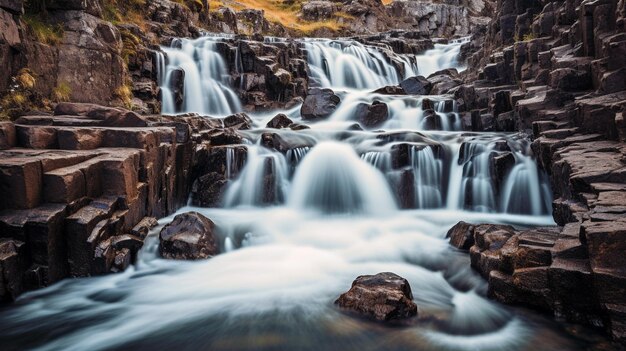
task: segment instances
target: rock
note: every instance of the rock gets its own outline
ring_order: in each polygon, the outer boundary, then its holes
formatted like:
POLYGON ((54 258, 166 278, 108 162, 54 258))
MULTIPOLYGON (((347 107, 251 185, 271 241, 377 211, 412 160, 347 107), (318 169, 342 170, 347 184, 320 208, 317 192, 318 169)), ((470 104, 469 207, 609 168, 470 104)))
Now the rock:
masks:
POLYGON ((408 78, 400 83, 401 87, 406 94, 415 95, 426 95, 430 94, 430 92, 433 86, 431 82, 422 76, 416 76, 408 78))
POLYGON ((8 149, 14 147, 16 144, 16 132, 15 125, 11 122, 0 122, 0 150, 8 149))
POLYGON ((175 68, 171 73, 170 78, 170 85, 169 87, 172 93, 176 110, 177 111, 182 110, 184 101, 185 70, 179 68, 175 68))
POLYGON ((0 238, 0 301, 5 302, 14 300, 24 291, 22 275, 24 271, 24 254, 25 246, 23 242, 16 240, 0 238))
POLYGON ((302 5, 301 11, 303 19, 309 21, 314 21, 327 20, 332 18, 334 14, 338 11, 336 4, 330 1, 322 1, 317 0, 313 1, 307 2, 302 5))
POLYGON ((216 172, 212 172, 198 178, 194 183, 192 187, 192 202, 194 206, 209 207, 218 207, 222 202, 222 196, 228 183, 226 177, 216 172))
POLYGON ((4 9, 14 14, 19 15, 23 14, 24 13, 23 0, 0 0, 0 8, 4 9))
POLYGON ((322 119, 331 115, 336 109, 341 99, 330 89, 313 88, 309 90, 301 108, 301 114, 303 119, 310 120, 322 119))
POLYGON ((243 140, 242 136, 237 133, 236 131, 231 128, 226 128, 224 129, 213 129, 208 132, 205 136, 206 140, 210 142, 211 145, 216 146, 225 145, 242 144, 243 140))
POLYGON ((100 16, 102 10, 99 1, 95 0, 54 0, 46 4, 48 10, 76 11, 84 11, 88 13, 95 16, 100 16))
POLYGON ((428 80, 432 83, 432 88, 429 94, 436 95, 440 95, 448 93, 451 89, 461 84, 460 80, 454 78, 447 74, 439 74, 441 75, 429 76, 428 80))
POLYGON ((407 94, 401 86, 387 86, 383 87, 373 91, 373 93, 387 95, 405 95, 407 94))
POLYGON ((377 127, 384 123, 388 119, 389 115, 389 110, 387 104, 378 101, 374 101, 371 105, 365 103, 361 103, 356 106, 355 113, 355 118, 364 126, 370 128, 377 127))
POLYGON ((266 127, 269 128, 279 129, 286 128, 293 124, 293 121, 283 114, 278 114, 267 123, 266 127))
POLYGON ((450 239, 450 245, 463 250, 469 250, 474 244, 474 225, 461 221, 451 228, 445 237, 450 239))
POLYGON ((149 231, 157 226, 158 222, 156 218, 152 217, 146 217, 143 219, 133 227, 130 233, 131 234, 142 239, 145 239, 149 233, 149 231))
POLYGON ((217 255, 219 252, 218 239, 215 233, 215 225, 211 220, 196 212, 187 212, 176 216, 173 221, 164 227, 159 234, 159 252, 161 256, 167 259, 190 260, 205 259, 217 255))
POLYGON ((250 129, 253 125, 252 119, 245 113, 242 112, 229 116, 224 119, 224 125, 226 128, 241 129, 243 130, 250 129))
POLYGON ((413 298, 410 286, 407 280, 393 273, 386 272, 373 275, 360 276, 355 279, 350 290, 340 296, 335 302, 335 304, 346 310, 381 321, 392 321, 401 320, 417 316, 417 306, 412 300, 413 298))
POLYGON ((120 127, 147 127, 148 125, 146 121, 142 119, 139 115, 126 109, 102 106, 94 104, 84 103, 74 103, 64 102, 57 105, 54 112, 55 116, 84 116, 90 119, 100 121, 99 126, 120 127))

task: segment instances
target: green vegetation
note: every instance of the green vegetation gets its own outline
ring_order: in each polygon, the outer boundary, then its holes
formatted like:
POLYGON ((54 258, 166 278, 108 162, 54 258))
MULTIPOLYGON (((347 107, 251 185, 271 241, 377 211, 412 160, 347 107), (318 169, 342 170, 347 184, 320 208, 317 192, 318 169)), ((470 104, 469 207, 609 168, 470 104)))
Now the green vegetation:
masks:
POLYGON ((59 82, 55 88, 53 90, 52 94, 52 98, 57 102, 66 102, 70 100, 71 95, 72 91, 70 85, 65 82, 59 82))
POLYGON ((63 30, 62 26, 58 25, 53 25, 46 22, 45 15, 41 14, 26 13, 22 18, 28 26, 38 41, 45 44, 52 45, 59 44, 63 37, 63 30))

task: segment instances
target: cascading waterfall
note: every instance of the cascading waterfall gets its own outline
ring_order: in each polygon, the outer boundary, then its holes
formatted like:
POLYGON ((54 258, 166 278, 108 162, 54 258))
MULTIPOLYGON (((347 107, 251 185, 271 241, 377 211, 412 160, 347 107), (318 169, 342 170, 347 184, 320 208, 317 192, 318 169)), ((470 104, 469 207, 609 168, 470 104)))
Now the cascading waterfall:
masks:
POLYGON ((416 56, 417 65, 419 74, 426 77, 445 68, 455 68, 459 71, 462 71, 466 68, 458 61, 458 57, 462 45, 470 41, 470 37, 453 40, 446 44, 436 43, 433 49, 427 51, 422 55, 416 56))
MULTIPOLYGON (((310 69, 322 86, 352 88, 329 121, 314 123, 300 119, 297 107, 285 113, 297 123, 310 124, 313 129, 301 130, 255 128, 241 132, 247 150, 245 165, 236 157, 239 146, 227 146, 224 175, 228 182, 221 208, 186 207, 159 222, 148 238, 135 267, 115 275, 65 281, 25 296, 19 303, 0 312, 0 345, 11 344, 10 350, 198 349, 223 350, 277 349, 328 350, 492 350, 533 351, 545 344, 547 349, 582 350, 587 348, 564 334, 544 317, 523 314, 485 298, 486 282, 467 265, 467 255, 451 249, 444 235, 457 221, 503 223, 525 226, 551 225, 549 186, 542 171, 536 165, 523 135, 495 133, 460 133, 460 118, 450 96, 386 96, 369 92, 374 88, 398 82, 402 77, 377 49, 351 41, 306 40, 310 69), (344 313, 335 308, 332 303, 359 275, 393 271, 409 280, 421 317, 390 329, 344 313), (221 253, 207 260, 188 262, 161 259, 157 249, 160 228, 178 214, 190 211, 199 212, 214 221, 221 253), (372 131, 344 128, 346 123, 354 124, 354 105, 375 101, 388 103, 390 118, 372 131), (493 155, 506 156, 509 168, 494 182, 493 155), (279 151, 262 146, 263 133, 275 133, 283 143, 279 151), (399 211, 399 196, 410 194, 412 208, 399 211), (400 174, 407 194, 394 190, 400 174), (444 130, 426 131, 434 124, 444 130), (440 121, 432 124, 433 113, 440 121)), ((180 40, 155 59, 162 73, 163 108, 170 113, 190 111, 219 115, 239 110, 216 47, 219 37, 205 37, 195 40, 180 40), (177 109, 171 73, 179 68, 185 71, 183 107, 177 109)), ((453 66, 459 68, 456 58, 461 42, 452 41, 415 58, 400 56, 408 76, 423 73, 453 66)), ((253 114, 254 126, 265 126, 271 116, 253 114)), ((280 42, 281 38, 266 38, 266 42, 280 42)))
POLYGON ((192 112, 198 113, 203 115, 224 116, 241 111, 241 104, 237 95, 230 87, 230 76, 225 63, 217 48, 217 42, 221 39, 217 37, 206 36, 193 40, 184 39, 173 41, 172 47, 161 47, 167 58, 167 63, 164 74, 159 72, 159 75, 164 75, 164 79, 161 85, 162 97, 162 114, 172 114, 192 112), (180 74, 174 75, 177 70, 181 70, 185 73, 182 75, 183 83, 182 105, 177 106, 174 94, 174 84, 181 84, 173 79, 180 79, 180 74))
POLYGON ((416 202, 416 207, 421 209, 426 208, 439 208, 443 206, 442 197, 442 191, 443 187, 442 180, 442 161, 436 157, 431 147, 418 148, 414 146, 410 150, 410 155, 411 165, 414 171, 414 175, 416 202))
POLYGON ((257 206, 282 202, 287 192, 288 183, 287 178, 289 173, 287 163, 284 156, 281 154, 256 145, 248 146, 247 162, 238 179, 235 180, 228 189, 225 195, 225 203, 226 207, 231 207, 243 205, 248 206, 257 206))
POLYGON ((362 212, 370 214, 376 214, 387 213, 396 207, 389 188, 383 176, 375 168, 359 158, 352 148, 342 143, 330 142, 322 142, 314 147, 302 161, 295 174, 289 201, 290 205, 297 208, 314 208, 326 213, 333 213, 362 212))
POLYGON ((398 55, 405 72, 403 76, 395 66, 388 62, 381 52, 374 48, 354 41, 332 40, 309 40, 304 42, 307 53, 307 57, 312 77, 318 80, 321 86, 328 87, 362 89, 375 89, 387 85, 395 85, 405 78, 416 75, 417 68, 413 60, 406 56, 398 55))

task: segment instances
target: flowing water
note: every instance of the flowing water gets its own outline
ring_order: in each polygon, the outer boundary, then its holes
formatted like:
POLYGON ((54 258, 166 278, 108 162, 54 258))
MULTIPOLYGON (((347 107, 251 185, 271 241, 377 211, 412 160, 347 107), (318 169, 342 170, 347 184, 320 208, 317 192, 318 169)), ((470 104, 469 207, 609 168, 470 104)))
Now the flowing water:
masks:
MULTIPOLYGON (((507 223, 522 227, 554 224, 550 212, 550 190, 544 174, 537 168, 523 134, 461 133, 456 106, 449 97, 387 96, 371 93, 374 88, 397 83, 408 76, 459 66, 456 62, 460 42, 440 45, 421 56, 397 56, 393 65, 375 48, 349 41, 307 40, 301 44, 308 49, 309 68, 319 85, 342 91, 343 102, 329 120, 311 124, 312 129, 301 131, 263 129, 271 115, 253 115, 257 128, 243 132, 248 150, 246 165, 241 169, 233 151, 227 153, 227 178, 231 180, 220 208, 182 208, 177 212, 198 211, 217 223, 222 254, 200 263, 161 260, 157 253, 159 227, 153 230, 139 256, 137 264, 123 273, 95 278, 67 280, 27 295, 0 313, 2 350, 355 350, 584 350, 586 343, 565 334, 560 326, 548 319, 486 300, 486 282, 470 269, 467 254, 452 249, 445 238, 446 231, 458 221, 507 223), (390 327, 344 314, 332 304, 358 275, 392 271, 409 280, 420 317, 404 325, 390 327), (378 130, 354 130, 355 102, 385 101, 390 107, 390 118, 378 130), (273 132, 290 147, 283 153, 262 147, 262 133, 273 132), (442 121, 436 130, 424 130, 424 102, 430 105, 442 121), (494 159, 508 155, 511 165, 505 175, 495 175, 494 159)), ((186 72, 184 104, 175 109, 173 96, 163 95, 165 111, 227 114, 241 109, 227 78, 226 65, 215 49, 219 38, 211 37, 177 41, 158 62, 163 71, 160 80, 165 88, 174 70, 182 68, 186 72)), ((301 123, 298 107, 284 113, 301 123)), ((172 216, 159 220, 160 226, 172 221, 172 216)))

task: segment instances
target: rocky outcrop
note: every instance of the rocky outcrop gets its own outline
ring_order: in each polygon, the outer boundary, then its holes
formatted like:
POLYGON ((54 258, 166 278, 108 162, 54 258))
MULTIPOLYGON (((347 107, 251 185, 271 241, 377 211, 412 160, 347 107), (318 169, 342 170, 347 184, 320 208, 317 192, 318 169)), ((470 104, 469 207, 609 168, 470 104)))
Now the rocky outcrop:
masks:
POLYGON ((417 316, 417 306, 412 300, 413 298, 410 285, 407 280, 393 273, 386 272, 373 275, 360 276, 355 279, 350 290, 340 296, 334 303, 341 308, 376 320, 388 322, 391 321, 398 321, 417 316))
MULTIPOLYGON (((466 84, 449 90, 467 111, 463 116, 464 124, 473 130, 524 131, 533 137, 532 149, 541 168, 549 174, 554 195, 553 216, 559 227, 519 231, 509 227, 486 225, 471 226, 459 225, 451 231, 451 241, 456 247, 465 248, 472 243, 467 234, 472 231, 474 244, 469 248, 473 267, 489 280, 489 295, 503 302, 530 306, 553 313, 560 318, 604 327, 616 340, 624 342, 626 338, 624 323, 626 272, 617 254, 624 251, 623 220, 626 213, 623 200, 626 183, 626 150, 623 128, 623 114, 626 104, 626 89, 621 82, 626 63, 624 58, 626 4, 622 1, 567 1, 520 3, 508 0, 498 4, 497 13, 485 32, 477 32, 463 50, 468 59, 468 70, 464 75, 466 84)), ((502 158, 499 163, 506 168, 506 159, 502 158)))
POLYGON ((23 116, 14 123, 2 122, 4 134, 9 135, 15 130, 15 137, 6 138, 0 160, 0 188, 3 195, 0 205, 0 228, 7 253, 1 264, 13 273, 2 281, 0 300, 13 299, 23 291, 48 285, 66 277, 88 276, 124 270, 135 258, 150 227, 156 224, 150 217, 163 217, 186 203, 191 174, 193 145, 189 125, 173 121, 156 123, 125 110, 88 104, 59 104, 55 115, 23 116), (12 260, 17 260, 20 264, 15 267, 12 260))
POLYGON ((218 254, 219 250, 218 239, 215 233, 215 225, 211 220, 196 212, 187 212, 176 216, 172 222, 163 227, 159 235, 159 251, 162 257, 169 259, 190 260, 206 259, 218 254))
POLYGON ((478 25, 486 25, 489 21, 489 8, 491 8, 493 3, 489 1, 467 1, 468 4, 458 1, 393 1, 388 7, 389 15, 396 20, 395 28, 411 28, 434 37, 450 37, 456 35, 468 35, 478 25))

